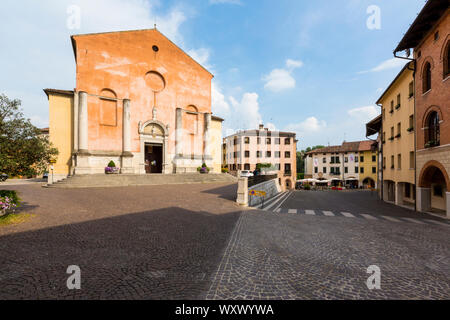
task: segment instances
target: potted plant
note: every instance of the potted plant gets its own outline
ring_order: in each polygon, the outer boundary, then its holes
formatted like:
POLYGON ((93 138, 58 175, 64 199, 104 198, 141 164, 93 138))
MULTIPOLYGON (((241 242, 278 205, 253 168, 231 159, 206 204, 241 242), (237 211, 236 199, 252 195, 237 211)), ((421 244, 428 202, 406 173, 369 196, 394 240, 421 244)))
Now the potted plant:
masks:
POLYGON ((115 163, 113 162, 115 161, 111 161, 109 162, 107 167, 105 167, 105 173, 108 174, 115 174, 119 173, 120 168, 116 167, 115 163))
POLYGON ((202 165, 202 166, 197 168, 197 171, 201 173, 201 174, 205 174, 209 173, 210 170, 204 162, 202 165))

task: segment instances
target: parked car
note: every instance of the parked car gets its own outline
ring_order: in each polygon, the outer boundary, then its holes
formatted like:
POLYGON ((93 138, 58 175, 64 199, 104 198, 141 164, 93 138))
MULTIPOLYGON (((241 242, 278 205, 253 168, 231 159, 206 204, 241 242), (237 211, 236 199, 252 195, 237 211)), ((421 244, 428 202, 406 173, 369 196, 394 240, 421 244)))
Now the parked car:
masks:
POLYGON ((6 181, 9 177, 7 174, 0 174, 0 181, 6 181))
POLYGON ((242 172, 241 170, 240 177, 253 177, 254 175, 251 171, 247 170, 243 170, 242 172))

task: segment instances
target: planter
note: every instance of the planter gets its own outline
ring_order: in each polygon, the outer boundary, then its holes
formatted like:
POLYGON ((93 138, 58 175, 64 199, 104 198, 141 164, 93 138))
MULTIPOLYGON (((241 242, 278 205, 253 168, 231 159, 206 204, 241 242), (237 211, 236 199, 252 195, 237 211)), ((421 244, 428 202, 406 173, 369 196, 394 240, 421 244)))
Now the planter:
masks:
POLYGON ((114 167, 106 167, 105 170, 105 174, 118 174, 120 172, 120 168, 114 167))

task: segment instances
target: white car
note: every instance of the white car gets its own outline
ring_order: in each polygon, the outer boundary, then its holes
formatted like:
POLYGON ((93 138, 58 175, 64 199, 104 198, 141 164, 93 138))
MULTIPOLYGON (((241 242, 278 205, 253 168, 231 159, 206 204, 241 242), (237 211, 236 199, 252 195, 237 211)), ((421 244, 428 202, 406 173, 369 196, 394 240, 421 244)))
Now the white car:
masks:
POLYGON ((253 177, 254 175, 251 171, 247 170, 243 170, 242 172, 241 170, 240 177, 253 177))

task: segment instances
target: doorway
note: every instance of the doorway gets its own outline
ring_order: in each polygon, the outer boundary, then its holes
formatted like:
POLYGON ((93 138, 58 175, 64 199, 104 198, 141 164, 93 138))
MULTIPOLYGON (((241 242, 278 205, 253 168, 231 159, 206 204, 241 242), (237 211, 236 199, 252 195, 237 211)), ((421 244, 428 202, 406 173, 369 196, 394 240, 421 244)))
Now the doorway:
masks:
POLYGON ((147 174, 153 174, 162 173, 163 153, 163 148, 162 144, 145 144, 145 170, 147 174))

